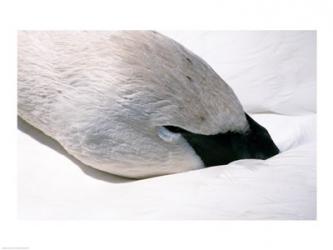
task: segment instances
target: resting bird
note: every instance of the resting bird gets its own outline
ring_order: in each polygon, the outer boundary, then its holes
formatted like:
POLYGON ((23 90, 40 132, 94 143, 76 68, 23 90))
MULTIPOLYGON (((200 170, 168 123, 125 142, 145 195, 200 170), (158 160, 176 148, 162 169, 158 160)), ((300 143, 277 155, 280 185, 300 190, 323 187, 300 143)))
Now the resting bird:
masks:
POLYGON ((214 71, 207 63, 175 41, 157 32, 145 31, 125 31, 103 32, 84 31, 70 32, 20 31, 18 35, 18 113, 21 118, 57 141, 72 155, 87 165, 100 170, 117 175, 132 178, 143 178, 181 172, 211 166, 226 164, 235 160, 248 158, 265 159, 276 155, 279 151, 266 129, 258 124, 246 113, 232 90, 214 71))

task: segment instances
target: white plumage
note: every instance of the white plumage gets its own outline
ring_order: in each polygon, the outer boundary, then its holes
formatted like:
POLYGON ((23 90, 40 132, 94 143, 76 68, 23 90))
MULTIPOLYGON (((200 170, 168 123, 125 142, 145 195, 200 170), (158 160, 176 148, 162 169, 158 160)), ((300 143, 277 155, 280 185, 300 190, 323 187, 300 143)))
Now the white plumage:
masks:
POLYGON ((203 167, 202 161, 183 137, 165 133, 163 126, 178 126, 194 133, 209 135, 231 131, 246 131, 248 126, 242 107, 230 87, 201 59, 176 42, 156 32, 144 31, 94 32, 30 32, 19 32, 18 39, 18 112, 22 118, 48 135, 56 139, 68 152, 87 165, 110 173, 133 178, 140 178, 179 172, 203 167))

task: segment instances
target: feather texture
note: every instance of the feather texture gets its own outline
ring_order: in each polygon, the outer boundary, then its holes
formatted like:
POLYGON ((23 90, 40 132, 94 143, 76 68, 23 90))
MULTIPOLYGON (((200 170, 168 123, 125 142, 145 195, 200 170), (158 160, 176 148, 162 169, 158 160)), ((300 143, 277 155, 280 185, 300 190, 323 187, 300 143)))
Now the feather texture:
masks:
POLYGON ((18 113, 22 118, 48 135, 54 138, 71 154, 84 163, 93 167, 110 173, 133 178, 139 178, 179 172, 203 167, 203 163, 183 137, 170 141, 162 140, 159 134, 161 126, 178 126, 194 133, 207 135, 232 131, 246 131, 248 126, 243 109, 233 91, 214 71, 208 64, 178 43, 156 32, 146 31, 84 32, 53 32, 23 31, 18 33, 18 113))

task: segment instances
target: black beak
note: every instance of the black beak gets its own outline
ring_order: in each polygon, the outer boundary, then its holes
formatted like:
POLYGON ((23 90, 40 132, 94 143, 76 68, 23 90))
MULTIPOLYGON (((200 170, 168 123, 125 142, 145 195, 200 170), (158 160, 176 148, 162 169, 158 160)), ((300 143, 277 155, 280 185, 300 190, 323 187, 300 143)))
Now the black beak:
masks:
POLYGON ((279 150, 274 143, 266 129, 253 120, 250 116, 245 114, 249 124, 250 130, 243 133, 230 132, 210 135, 195 134, 178 127, 170 126, 166 126, 167 129, 175 133, 181 133, 182 135, 192 147, 197 154, 202 160, 206 167, 220 165, 224 165, 236 160, 243 159, 267 159, 279 153, 279 150))

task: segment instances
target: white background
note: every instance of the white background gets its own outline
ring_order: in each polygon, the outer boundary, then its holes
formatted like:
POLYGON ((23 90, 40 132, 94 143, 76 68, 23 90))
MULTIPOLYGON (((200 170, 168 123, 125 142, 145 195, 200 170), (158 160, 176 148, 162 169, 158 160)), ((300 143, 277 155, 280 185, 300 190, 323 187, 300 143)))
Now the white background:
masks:
POLYGON ((89 5, 84 1, 73 2, 63 1, 15 1, 1 6, 1 23, 3 27, 1 35, 1 108, 2 120, 1 135, 2 141, 0 150, 2 154, 1 173, 1 213, 0 246, 27 246, 31 249, 174 249, 326 249, 332 249, 331 233, 333 208, 331 199, 332 181, 332 172, 330 156, 330 142, 332 125, 330 108, 332 107, 331 99, 332 65, 331 60, 333 44, 329 16, 332 12, 330 1, 278 1, 274 4, 270 1, 233 1, 228 4, 221 1, 207 1, 199 2, 191 1, 165 1, 160 3, 156 1, 126 1, 106 2, 94 1, 89 5), (319 178, 318 209, 318 221, 308 222, 261 222, 220 221, 202 222, 120 222, 98 221, 69 221, 65 222, 47 221, 20 221, 16 219, 16 78, 16 29, 85 29, 121 29, 134 27, 140 29, 273 29, 318 29, 318 96, 319 119, 318 129, 319 143, 318 174, 319 178))

